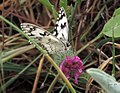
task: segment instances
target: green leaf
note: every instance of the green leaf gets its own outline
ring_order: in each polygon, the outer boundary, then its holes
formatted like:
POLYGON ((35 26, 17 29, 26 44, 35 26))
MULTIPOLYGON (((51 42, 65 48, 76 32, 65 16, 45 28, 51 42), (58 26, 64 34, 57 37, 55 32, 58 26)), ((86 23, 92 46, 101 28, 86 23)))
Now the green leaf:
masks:
POLYGON ((67 4, 67 0, 60 0, 60 7, 64 7, 65 11, 66 10, 67 4))
POLYGON ((49 1, 50 0, 37 0, 50 10, 53 11, 54 7, 49 1))
MULTIPOLYGON (((13 71, 18 73, 23 70, 26 66, 23 65, 10 62, 5 62, 3 65, 4 72, 5 71, 9 71, 9 72, 13 71)), ((35 74, 37 70, 37 69, 38 68, 30 67, 24 71, 24 74, 27 75, 35 74)), ((2 69, 1 65, 0 68, 1 69, 2 69)))
POLYGON ((30 45, 29 46, 25 46, 15 49, 7 51, 4 52, 3 50, 0 54, 1 55, 1 59, 0 62, 4 62, 2 63, 6 62, 12 58, 26 52, 27 51, 34 48, 36 46, 30 45))
POLYGON ((48 9, 52 12, 53 12, 54 17, 57 21, 57 13, 54 7, 54 5, 53 5, 48 1, 50 0, 37 0, 46 7, 48 8, 46 9, 48 9))
POLYGON ((89 69, 87 69, 87 73, 89 73, 94 80, 100 85, 101 85, 102 88, 108 93, 120 93, 120 83, 117 82, 116 79, 103 71, 99 69, 91 68, 89 69))
POLYGON ((103 33, 104 34, 109 37, 112 37, 114 32, 114 38, 119 38, 120 36, 120 15, 118 15, 116 16, 111 18, 105 25, 102 31, 103 33))
POLYGON ((116 9, 113 15, 114 16, 120 15, 120 8, 116 9))

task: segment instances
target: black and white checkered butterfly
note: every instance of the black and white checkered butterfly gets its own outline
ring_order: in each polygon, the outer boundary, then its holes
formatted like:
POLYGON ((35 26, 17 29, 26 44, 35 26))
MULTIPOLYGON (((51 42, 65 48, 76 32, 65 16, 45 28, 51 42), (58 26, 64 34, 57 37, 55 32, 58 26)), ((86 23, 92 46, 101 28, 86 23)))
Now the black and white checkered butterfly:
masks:
POLYGON ((53 33, 51 33, 40 27, 36 25, 29 23, 21 23, 21 29, 29 36, 34 39, 35 39, 35 41, 41 45, 42 45, 43 48, 48 51, 48 53, 52 54, 56 52, 60 52, 58 53, 70 50, 71 47, 69 42, 68 41, 68 33, 69 29, 68 28, 68 24, 65 11, 63 7, 62 7, 59 12, 59 16, 57 20, 55 28, 53 33))

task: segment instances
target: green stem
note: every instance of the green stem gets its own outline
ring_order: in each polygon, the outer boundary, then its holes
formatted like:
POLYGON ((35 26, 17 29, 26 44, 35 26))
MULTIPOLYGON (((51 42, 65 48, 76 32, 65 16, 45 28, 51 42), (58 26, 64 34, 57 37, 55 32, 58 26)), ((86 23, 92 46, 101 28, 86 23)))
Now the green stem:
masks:
POLYGON ((21 71, 12 78, 9 80, 4 84, 0 87, 0 93, 2 93, 2 91, 3 91, 8 87, 21 75, 34 63, 41 55, 40 55, 37 57, 28 65, 21 71))
POLYGON ((97 21, 100 17, 100 16, 103 11, 105 7, 103 6, 97 15, 94 20, 91 24, 90 28, 88 28, 88 30, 82 35, 80 40, 82 41, 91 30, 97 21))
POLYGON ((85 49, 90 45, 103 36, 102 31, 99 35, 89 42, 76 52, 76 56, 77 55, 85 49))
POLYGON ((64 88, 65 90, 66 85, 65 83, 59 93, 63 93, 64 88))
POLYGON ((69 40, 71 40, 71 42, 70 42, 73 47, 73 38, 72 27, 74 26, 72 26, 74 22, 73 21, 75 17, 75 14, 77 10, 77 8, 81 0, 76 0, 75 4, 75 8, 73 8, 73 9, 70 21, 69 22, 69 29, 70 27, 69 36, 69 40))
POLYGON ((54 86, 56 83, 59 77, 59 75, 58 73, 56 77, 55 75, 55 78, 52 82, 47 91, 47 93, 51 93, 54 87, 54 86))
POLYGON ((47 54, 45 54, 46 57, 49 61, 55 68, 58 72, 59 74, 65 82, 71 91, 72 93, 76 93, 76 92, 69 81, 60 69, 50 56, 47 54))

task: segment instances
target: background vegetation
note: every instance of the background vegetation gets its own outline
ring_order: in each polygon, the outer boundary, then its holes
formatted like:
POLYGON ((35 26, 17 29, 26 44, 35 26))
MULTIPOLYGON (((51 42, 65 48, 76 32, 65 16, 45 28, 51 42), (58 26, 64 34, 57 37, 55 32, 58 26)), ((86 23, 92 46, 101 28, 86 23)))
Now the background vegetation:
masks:
MULTIPOLYGON (((69 41, 74 48, 76 54, 83 60, 85 68, 83 74, 79 78, 79 85, 74 84, 74 79, 70 79, 71 84, 77 93, 104 93, 102 88, 95 81, 91 80, 89 75, 86 73, 86 69, 91 68, 99 68, 104 71, 115 77, 118 82, 120 79, 120 64, 119 59, 120 47, 119 42, 120 44, 119 38, 120 32, 118 27, 116 32, 114 32, 114 28, 119 21, 119 12, 113 12, 120 7, 120 1, 118 0, 60 0, 4 0, 0 2, 0 15, 1 13, 0 20, 1 24, 0 25, 0 67, 1 71, 0 76, 0 83, 1 85, 0 92, 9 93, 30 93, 33 89, 34 82, 38 68, 41 58, 43 58, 41 53, 34 45, 30 45, 28 41, 24 36, 24 33, 20 33, 17 27, 20 28, 20 23, 26 22, 35 24, 49 31, 52 31, 55 25, 56 20, 57 16, 57 12, 62 5, 65 9, 67 14, 70 31, 69 36, 69 41), (115 21, 108 20, 115 16, 115 21), (6 21, 7 18, 10 22, 6 21), (113 28, 109 28, 113 26, 113 28)), ((49 60, 45 58, 42 67, 36 91, 36 93, 51 93, 49 92, 56 93, 70 93, 69 87, 66 87, 66 83, 59 78, 55 79, 57 76, 57 72, 55 68, 50 64, 49 60)))

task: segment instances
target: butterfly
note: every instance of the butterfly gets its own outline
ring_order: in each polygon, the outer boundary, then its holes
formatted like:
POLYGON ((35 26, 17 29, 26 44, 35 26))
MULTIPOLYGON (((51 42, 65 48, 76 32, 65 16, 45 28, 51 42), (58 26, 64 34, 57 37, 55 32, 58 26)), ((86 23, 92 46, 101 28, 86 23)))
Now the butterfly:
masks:
POLYGON ((45 49, 48 53, 52 54, 56 52, 60 52, 58 53, 62 52, 67 51, 71 49, 71 46, 69 42, 68 41, 68 31, 69 33, 68 23, 66 15, 66 13, 63 7, 61 7, 59 11, 58 17, 56 23, 53 33, 51 33, 48 31, 39 26, 29 23, 21 23, 21 28, 23 31, 24 32, 29 36, 32 38, 45 49))

